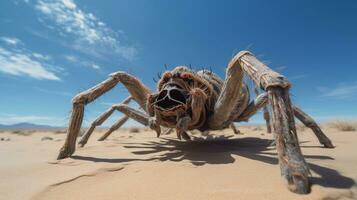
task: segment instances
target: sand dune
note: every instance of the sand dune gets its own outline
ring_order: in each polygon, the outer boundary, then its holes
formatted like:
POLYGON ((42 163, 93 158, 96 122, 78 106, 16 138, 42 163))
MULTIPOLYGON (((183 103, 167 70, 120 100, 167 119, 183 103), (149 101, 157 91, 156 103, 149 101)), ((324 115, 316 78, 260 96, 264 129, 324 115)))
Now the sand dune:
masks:
POLYGON ((97 142, 100 132, 94 134, 86 147, 77 149, 75 155, 71 158, 59 161, 55 160, 58 150, 63 143, 65 135, 51 132, 35 132, 28 136, 16 135, 9 132, 0 133, 4 141, 0 141, 0 199, 9 200, 22 200, 31 199, 35 200, 68 199, 117 199, 217 199, 342 199, 357 199, 356 183, 357 179, 357 132, 342 132, 332 129, 325 130, 336 146, 335 150, 321 148, 311 131, 307 129, 299 134, 302 150, 311 169, 312 192, 307 195, 297 195, 288 191, 281 177, 274 147, 270 146, 272 135, 266 133, 262 130, 249 127, 241 127, 242 135, 233 135, 231 130, 212 132, 210 137, 195 135, 195 141, 189 142, 178 141, 173 134, 156 138, 154 132, 141 130, 138 134, 127 131, 117 131, 104 142, 97 142), (54 138, 41 141, 44 136, 54 138), (10 137, 10 141, 5 140, 10 137))

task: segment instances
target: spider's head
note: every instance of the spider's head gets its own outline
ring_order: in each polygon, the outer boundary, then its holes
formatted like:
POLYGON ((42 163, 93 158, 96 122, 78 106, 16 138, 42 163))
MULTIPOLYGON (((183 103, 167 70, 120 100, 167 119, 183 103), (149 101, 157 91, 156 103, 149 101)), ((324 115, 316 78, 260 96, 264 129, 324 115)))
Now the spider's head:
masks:
MULTIPOLYGON (((160 79, 157 86, 158 92, 149 96, 148 101, 148 111, 151 116, 155 115, 157 120, 161 122, 162 125, 170 127, 174 127, 180 118, 187 115, 192 116, 192 89, 198 87, 202 86, 204 88, 201 78, 193 71, 187 68, 188 67, 178 66, 174 70, 170 71, 166 71, 160 79)), ((193 122, 197 119, 192 119, 193 122)))
POLYGON ((190 108, 190 100, 191 96, 188 88, 183 82, 178 79, 170 79, 162 85, 159 89, 159 91, 150 98, 150 110, 152 111, 151 115, 155 115, 157 120, 163 124, 169 127, 175 127, 177 122, 178 117, 185 115, 190 108))

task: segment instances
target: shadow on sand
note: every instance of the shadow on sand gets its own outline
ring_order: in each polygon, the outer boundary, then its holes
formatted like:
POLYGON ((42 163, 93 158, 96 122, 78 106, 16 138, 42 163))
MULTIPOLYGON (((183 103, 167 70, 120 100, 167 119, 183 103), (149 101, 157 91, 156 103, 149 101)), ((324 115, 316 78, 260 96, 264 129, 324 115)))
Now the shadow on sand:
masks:
MULTIPOLYGON (((121 163, 135 161, 149 161, 153 160, 178 162, 184 160, 188 160, 194 165, 199 166, 207 164, 227 164, 235 162, 234 155, 243 157, 275 165, 278 164, 277 154, 268 150, 276 149, 270 145, 272 140, 251 137, 230 139, 232 137, 223 137, 207 140, 196 140, 189 142, 182 141, 171 139, 163 139, 156 141, 144 143, 118 143, 126 148, 133 149, 132 154, 141 155, 154 154, 150 159, 121 159, 101 158, 81 156, 71 156, 74 159, 98 162, 121 163)), ((355 185, 355 181, 351 178, 342 175, 337 171, 333 169, 311 163, 309 163, 310 169, 320 176, 318 177, 315 176, 310 178, 312 184, 320 185, 325 187, 340 188, 348 189, 355 185)), ((334 160, 332 157, 315 155, 305 155, 306 160, 313 159, 334 160)), ((316 148, 320 148, 318 145, 316 148)), ((312 148, 311 146, 307 148, 312 148)))

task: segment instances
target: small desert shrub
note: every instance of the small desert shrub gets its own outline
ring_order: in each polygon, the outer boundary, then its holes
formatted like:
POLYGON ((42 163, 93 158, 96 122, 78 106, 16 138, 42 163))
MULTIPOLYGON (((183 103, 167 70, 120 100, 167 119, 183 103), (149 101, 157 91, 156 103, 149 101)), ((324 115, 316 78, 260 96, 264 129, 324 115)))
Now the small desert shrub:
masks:
POLYGON ((65 129, 62 129, 54 131, 55 134, 63 134, 67 132, 67 130, 65 129))
POLYGON ((151 131, 151 129, 147 127, 145 127, 144 126, 143 131, 148 132, 146 131, 151 131))
POLYGON ((262 131, 264 129, 262 127, 258 126, 254 127, 251 129, 254 131, 262 131))
POLYGON ((133 128, 129 128, 129 132, 132 133, 136 133, 140 132, 140 129, 136 127, 131 127, 133 128))
POLYGON ((32 133, 36 131, 32 131, 20 130, 14 130, 10 133, 23 136, 28 136, 32 134, 32 133))
POLYGON ((335 128, 341 131, 356 131, 357 129, 357 123, 356 121, 344 120, 336 120, 334 121, 328 122, 327 125, 333 128, 335 128))
POLYGON ((51 137, 45 136, 41 138, 41 141, 52 140, 54 139, 51 137))

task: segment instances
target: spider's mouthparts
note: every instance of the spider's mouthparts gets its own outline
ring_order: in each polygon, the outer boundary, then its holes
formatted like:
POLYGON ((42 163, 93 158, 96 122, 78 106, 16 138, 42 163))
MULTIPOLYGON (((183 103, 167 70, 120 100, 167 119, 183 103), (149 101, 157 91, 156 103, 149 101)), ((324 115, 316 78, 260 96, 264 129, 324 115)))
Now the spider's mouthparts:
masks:
POLYGON ((169 86, 160 91, 159 95, 156 100, 155 105, 157 107, 163 110, 169 110, 177 107, 186 104, 186 98, 183 90, 175 86, 169 86))

